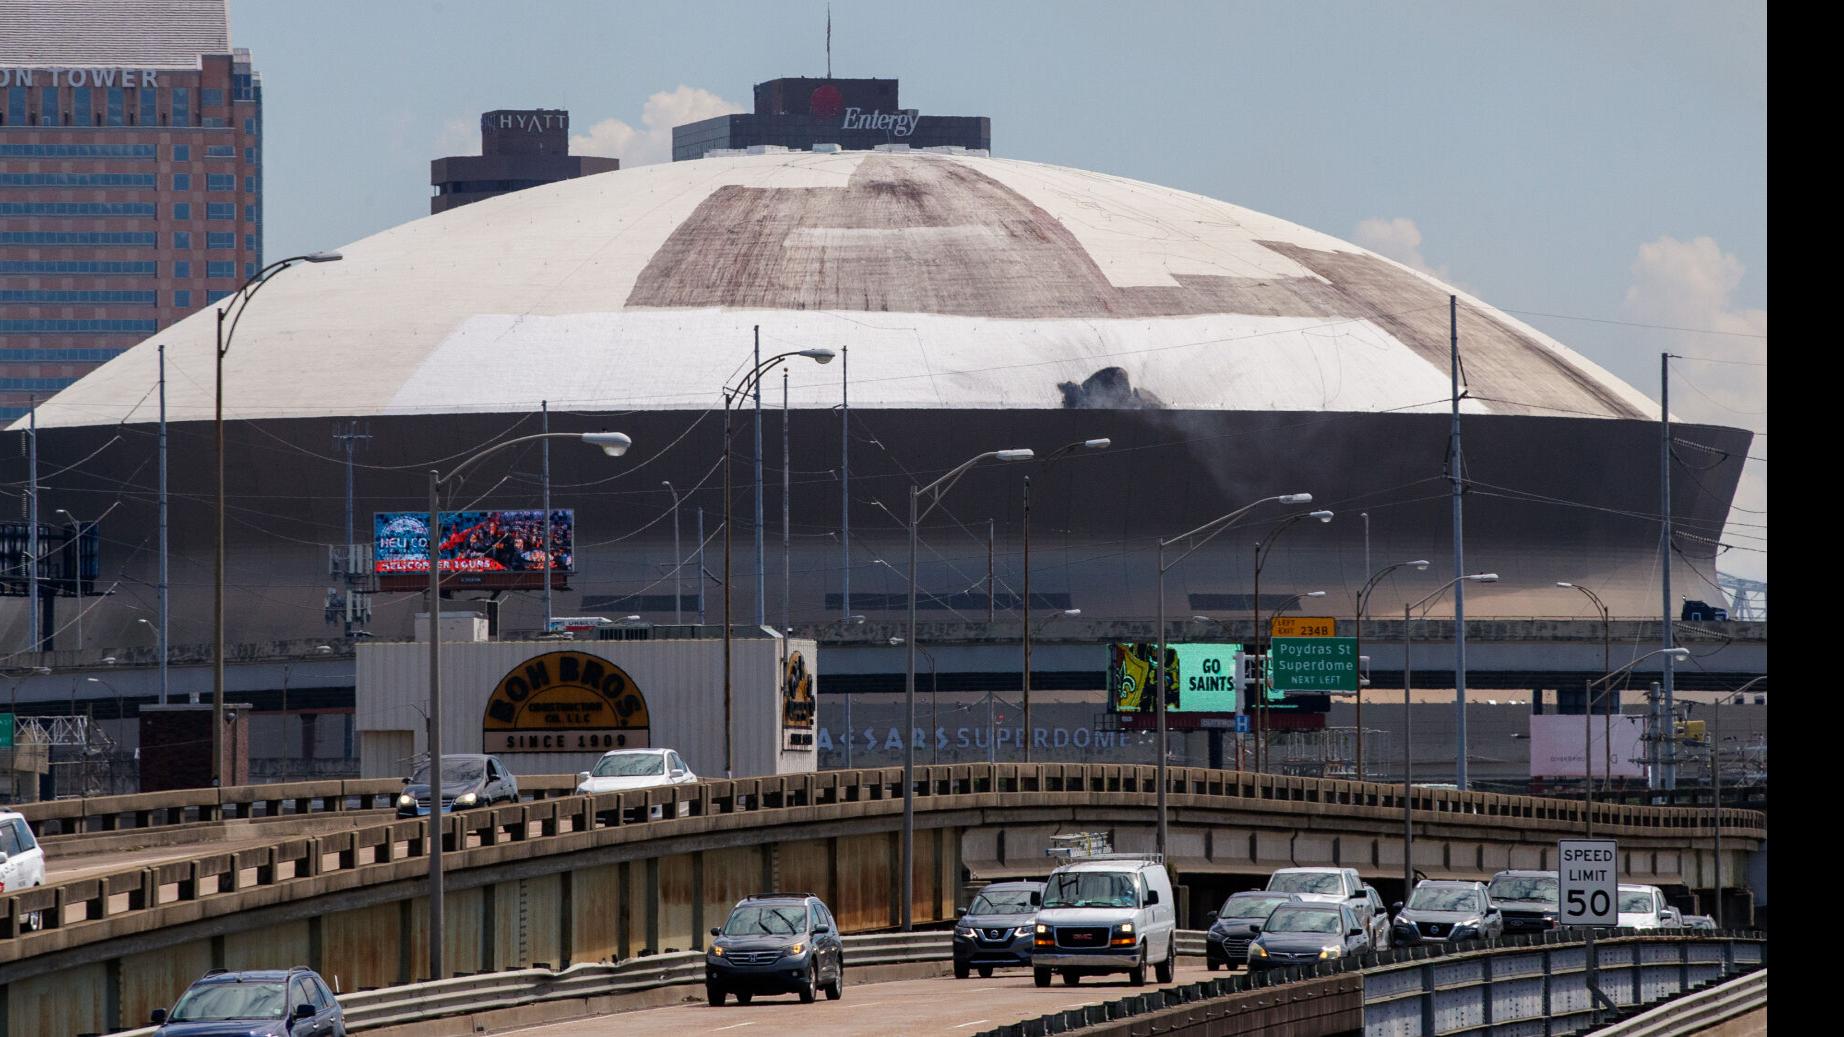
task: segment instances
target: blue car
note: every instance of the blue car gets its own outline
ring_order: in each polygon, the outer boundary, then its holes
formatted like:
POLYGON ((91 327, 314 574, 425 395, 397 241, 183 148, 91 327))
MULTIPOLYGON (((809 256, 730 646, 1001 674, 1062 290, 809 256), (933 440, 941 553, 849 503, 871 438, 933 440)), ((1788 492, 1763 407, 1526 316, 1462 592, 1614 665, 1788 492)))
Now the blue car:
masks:
MULTIPOLYGON (((444 813, 519 801, 517 778, 495 757, 477 754, 443 755, 440 805, 444 813)), ((405 782, 404 790, 397 799, 397 817, 404 818, 427 816, 430 811, 430 792, 429 765, 424 761, 405 782)))
POLYGON ((222 1037, 233 1034, 239 1037, 347 1037, 343 1013, 334 993, 314 970, 300 967, 283 970, 259 970, 236 972, 213 970, 192 984, 169 1011, 156 1008, 149 1019, 156 1027, 156 1037, 222 1037))

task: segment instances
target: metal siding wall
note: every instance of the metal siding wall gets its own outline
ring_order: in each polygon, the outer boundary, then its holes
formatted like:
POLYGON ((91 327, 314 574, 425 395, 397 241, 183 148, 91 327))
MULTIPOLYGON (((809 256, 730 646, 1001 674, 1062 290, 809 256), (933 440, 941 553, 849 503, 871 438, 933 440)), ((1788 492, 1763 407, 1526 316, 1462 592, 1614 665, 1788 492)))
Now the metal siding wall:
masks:
MULTIPOLYGON (((443 734, 446 753, 482 752, 482 719, 488 696, 501 679, 529 659, 555 651, 577 651, 603 658, 624 669, 647 700, 651 745, 676 749, 696 773, 707 778, 723 776, 722 642, 718 640, 655 641, 511 642, 443 644, 443 734)), ((781 645, 776 640, 734 640, 735 756, 738 776, 813 771, 818 753, 780 750, 781 645)), ((420 707, 427 703, 427 644, 393 643, 359 646, 356 721, 362 745, 379 742, 371 732, 412 730, 417 754, 427 751, 420 707)), ((501 753, 501 759, 517 774, 569 773, 590 768, 600 752, 581 753, 501 753)), ((382 750, 361 753, 365 776, 388 776, 395 773, 382 750)), ((803 653, 818 679, 817 645, 812 640, 793 640, 792 649, 803 653)))

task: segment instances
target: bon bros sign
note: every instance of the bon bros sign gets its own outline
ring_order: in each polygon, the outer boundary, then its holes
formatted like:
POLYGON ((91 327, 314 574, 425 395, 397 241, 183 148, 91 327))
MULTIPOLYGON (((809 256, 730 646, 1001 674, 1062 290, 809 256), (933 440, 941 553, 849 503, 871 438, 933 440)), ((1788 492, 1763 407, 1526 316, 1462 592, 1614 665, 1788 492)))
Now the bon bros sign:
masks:
POLYGON ((557 651, 528 659, 501 679, 488 699, 482 723, 485 752, 593 752, 648 746, 649 712, 645 698, 625 671, 605 659, 578 651, 557 651))

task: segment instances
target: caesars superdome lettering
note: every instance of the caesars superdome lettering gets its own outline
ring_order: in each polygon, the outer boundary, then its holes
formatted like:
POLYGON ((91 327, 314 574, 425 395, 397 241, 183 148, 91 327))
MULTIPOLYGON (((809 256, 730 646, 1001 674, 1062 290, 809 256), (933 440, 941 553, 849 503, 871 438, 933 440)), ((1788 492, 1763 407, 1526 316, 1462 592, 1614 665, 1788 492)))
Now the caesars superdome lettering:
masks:
POLYGON ((649 712, 644 696, 622 669, 605 659, 582 652, 561 651, 530 658, 503 677, 487 700, 483 721, 483 739, 486 752, 599 752, 616 748, 648 746, 649 712))

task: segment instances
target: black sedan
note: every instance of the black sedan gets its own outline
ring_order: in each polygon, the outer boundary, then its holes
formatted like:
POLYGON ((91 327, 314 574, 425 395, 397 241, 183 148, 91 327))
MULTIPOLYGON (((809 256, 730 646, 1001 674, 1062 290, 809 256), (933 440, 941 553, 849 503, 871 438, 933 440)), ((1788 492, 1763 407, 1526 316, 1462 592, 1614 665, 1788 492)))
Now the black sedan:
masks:
MULTIPOLYGON (((483 755, 446 755, 442 757, 441 810, 445 813, 505 802, 517 802, 519 795, 517 780, 505 766, 494 757, 483 755)), ((411 776, 405 779, 405 786, 397 801, 397 815, 402 819, 430 814, 430 769, 426 761, 417 767, 411 776)))
POLYGON ((955 978, 966 979, 974 969, 983 977, 989 977, 995 967, 1029 967, 1031 963, 1034 918, 1041 905, 1045 883, 1023 881, 992 884, 986 887, 961 914, 954 931, 953 944, 955 978))
POLYGON ((1264 926, 1250 928, 1260 930, 1249 947, 1248 962, 1250 971, 1301 966, 1363 953, 1371 949, 1367 932, 1362 921, 1350 907, 1344 904, 1299 903, 1283 905, 1275 909, 1264 926))
POLYGON ((1265 924, 1273 911, 1284 904, 1304 902, 1300 894, 1287 892, 1247 891, 1231 895, 1219 910, 1211 913, 1212 924, 1206 935, 1206 962, 1208 971, 1216 971, 1219 967, 1232 968, 1247 964, 1249 946, 1255 937, 1250 927, 1257 930, 1265 924))

